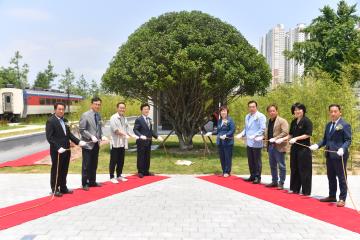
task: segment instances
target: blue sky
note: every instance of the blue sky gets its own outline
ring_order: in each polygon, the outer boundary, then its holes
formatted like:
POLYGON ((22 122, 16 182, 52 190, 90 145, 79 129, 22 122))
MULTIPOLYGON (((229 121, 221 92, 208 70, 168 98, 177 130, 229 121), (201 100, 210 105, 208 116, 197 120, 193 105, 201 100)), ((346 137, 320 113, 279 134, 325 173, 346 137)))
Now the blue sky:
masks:
MULTIPOLYGON (((283 23, 286 29, 293 27, 298 23, 310 23, 312 19, 319 15, 319 9, 326 5, 336 8, 337 0, 252 0, 248 1, 208 0, 187 0, 183 1, 157 0, 108 0, 98 1, 84 0, 38 1, 26 0, 22 1, 8 0, 0 0, 0 66, 7 66, 15 51, 19 50, 30 67, 29 81, 32 85, 37 73, 46 67, 48 59, 52 60, 57 73, 63 73, 65 68, 70 67, 75 73, 77 77, 82 74, 89 80, 94 79, 99 82, 111 59, 115 54, 119 46, 126 41, 128 36, 143 23, 150 19, 169 11, 198 10, 208 13, 223 20, 235 26, 251 44, 258 48, 260 37, 276 24, 283 23)), ((358 3, 358 13, 360 6, 359 0, 347 0, 351 4, 358 3)))

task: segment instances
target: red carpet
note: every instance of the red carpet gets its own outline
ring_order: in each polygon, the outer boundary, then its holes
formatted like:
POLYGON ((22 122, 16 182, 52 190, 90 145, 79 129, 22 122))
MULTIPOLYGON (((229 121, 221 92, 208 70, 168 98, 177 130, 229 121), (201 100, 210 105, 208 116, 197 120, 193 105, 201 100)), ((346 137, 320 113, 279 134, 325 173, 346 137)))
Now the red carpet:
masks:
POLYGON ((280 206, 308 216, 346 229, 360 234, 360 215, 354 210, 350 208, 339 208, 333 203, 321 203, 318 199, 295 194, 291 194, 286 191, 277 190, 272 188, 267 188, 263 185, 256 185, 246 182, 242 178, 234 177, 225 178, 218 176, 204 176, 199 178, 234 190, 280 206))
POLYGON ((49 156, 49 150, 45 150, 40 152, 26 156, 22 157, 18 159, 6 162, 0 164, 0 168, 5 167, 13 167, 28 166, 35 165, 36 162, 42 159, 47 156, 49 156))
POLYGON ((73 194, 66 194, 59 198, 55 198, 51 201, 49 196, 37 199, 0 209, 0 229, 1 230, 15 226, 23 223, 29 221, 60 211, 84 204, 94 201, 119 193, 168 178, 169 177, 159 176, 145 177, 141 179, 135 176, 128 177, 129 181, 125 183, 113 184, 110 182, 103 183, 102 187, 96 187, 90 188, 90 191, 85 191, 81 189, 76 189, 73 194), (1 217, 16 211, 20 211, 9 216, 1 217), (35 208, 31 207, 36 205, 42 205, 35 208), (32 208, 24 211, 21 211, 22 209, 32 208))

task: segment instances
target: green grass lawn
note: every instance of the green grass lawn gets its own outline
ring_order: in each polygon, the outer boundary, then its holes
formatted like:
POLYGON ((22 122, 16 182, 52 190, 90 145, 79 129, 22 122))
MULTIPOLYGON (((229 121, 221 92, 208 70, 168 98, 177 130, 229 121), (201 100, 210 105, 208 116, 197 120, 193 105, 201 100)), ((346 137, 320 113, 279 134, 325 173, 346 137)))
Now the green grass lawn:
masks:
POLYGON ((0 126, 0 130, 6 130, 15 129, 22 128, 25 126, 21 125, 10 126, 6 124, 2 125, 2 123, 0 126))

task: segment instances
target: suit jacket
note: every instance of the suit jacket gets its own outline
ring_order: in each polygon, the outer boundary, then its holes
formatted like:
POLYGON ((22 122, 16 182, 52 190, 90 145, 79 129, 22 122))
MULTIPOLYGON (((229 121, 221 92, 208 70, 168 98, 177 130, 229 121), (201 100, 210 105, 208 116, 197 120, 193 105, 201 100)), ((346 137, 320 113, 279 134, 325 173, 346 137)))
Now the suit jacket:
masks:
POLYGON ((66 119, 64 119, 65 124, 66 134, 65 133, 58 118, 53 114, 47 121, 46 124, 46 138, 50 145, 50 151, 55 151, 57 152, 61 147, 65 149, 69 149, 70 147, 70 140, 76 144, 79 144, 79 139, 74 136, 71 132, 66 119))
MULTIPOLYGON (((273 136, 276 140, 277 139, 287 136, 289 133, 289 125, 286 119, 277 116, 275 121, 274 123, 273 132, 273 136)), ((286 143, 288 142, 284 142, 280 144, 275 144, 275 148, 280 152, 286 152, 288 144, 286 143)), ((268 137, 268 127, 269 121, 268 119, 266 126, 265 135, 265 139, 269 140, 268 137)), ((266 141, 266 143, 267 149, 270 143, 266 141)))
MULTIPOLYGON (((319 148, 325 146, 326 150, 336 151, 340 148, 344 148, 344 158, 347 158, 349 153, 348 149, 351 143, 352 134, 351 131, 351 126, 345 121, 341 117, 335 126, 335 130, 333 130, 330 134, 330 130, 332 123, 332 122, 327 123, 324 134, 323 138, 318 144, 319 148)), ((339 158, 339 156, 335 153, 333 153, 325 152, 325 156, 331 158, 339 158)))
MULTIPOLYGON (((265 128, 266 130, 266 119, 265 115, 257 111, 254 115, 251 115, 250 113, 246 115, 245 120, 245 128, 242 132, 244 136, 248 137, 257 136, 262 136, 264 133, 265 128)), ((257 148, 262 148, 263 146, 263 141, 256 141, 253 139, 247 138, 246 141, 246 145, 250 147, 257 148)))
POLYGON ((102 136, 102 123, 100 113, 99 116, 98 124, 96 127, 95 118, 95 112, 91 110, 88 111, 82 114, 79 124, 79 129, 81 137, 81 141, 82 140, 88 143, 82 148, 91 149, 96 145, 94 144, 99 144, 99 142, 95 143, 93 143, 91 139, 93 135, 94 136, 100 140, 101 140, 102 136))
POLYGON ((143 116, 139 116, 135 121, 133 130, 134 134, 140 137, 142 135, 146 136, 149 139, 147 140, 137 139, 136 142, 138 144, 143 144, 148 145, 146 144, 151 144, 152 140, 151 142, 151 137, 158 138, 158 135, 153 131, 152 127, 151 118, 150 121, 150 129, 148 126, 143 116))
POLYGON ((233 120, 231 119, 233 118, 228 117, 227 120, 228 120, 226 124, 222 124, 223 120, 221 118, 218 122, 216 134, 217 133, 216 145, 233 145, 234 143, 234 139, 235 125, 233 120), (221 136, 225 134, 227 137, 229 137, 224 140, 220 139, 220 135, 221 136))

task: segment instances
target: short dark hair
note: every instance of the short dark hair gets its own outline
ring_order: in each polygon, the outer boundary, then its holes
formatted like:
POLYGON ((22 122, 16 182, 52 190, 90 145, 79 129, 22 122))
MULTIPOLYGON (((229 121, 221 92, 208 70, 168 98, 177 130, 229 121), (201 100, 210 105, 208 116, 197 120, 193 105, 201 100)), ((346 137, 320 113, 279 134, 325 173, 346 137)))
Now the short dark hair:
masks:
POLYGON ((121 105, 124 105, 126 108, 126 106, 125 102, 118 102, 116 106, 118 109, 119 105, 123 104, 121 105))
POLYGON ((251 100, 248 102, 248 106, 253 103, 255 103, 256 107, 258 106, 257 102, 255 100, 251 100))
POLYGON ((271 107, 274 107, 278 112, 278 106, 277 105, 273 103, 273 104, 268 105, 266 109, 267 111, 268 112, 271 107))
POLYGON ((65 106, 64 107, 65 110, 66 108, 66 107, 65 103, 61 102, 56 102, 54 105, 54 110, 56 110, 59 105, 65 106))
POLYGON ((98 101, 102 102, 103 101, 99 98, 101 97, 96 96, 91 99, 91 103, 97 102, 98 101))
POLYGON ((220 107, 219 112, 223 111, 221 110, 226 110, 228 115, 229 111, 229 108, 225 105, 224 105, 220 107))
POLYGON ((144 107, 149 107, 150 109, 150 105, 147 103, 142 103, 140 107, 140 110, 143 110, 144 107))
POLYGON ((298 102, 294 104, 293 104, 291 108, 291 112, 293 115, 296 108, 302 110, 303 110, 304 116, 306 113, 306 108, 304 104, 298 102))
POLYGON ((329 112, 332 107, 337 107, 340 112, 341 110, 341 106, 338 104, 330 104, 328 108, 329 112))

